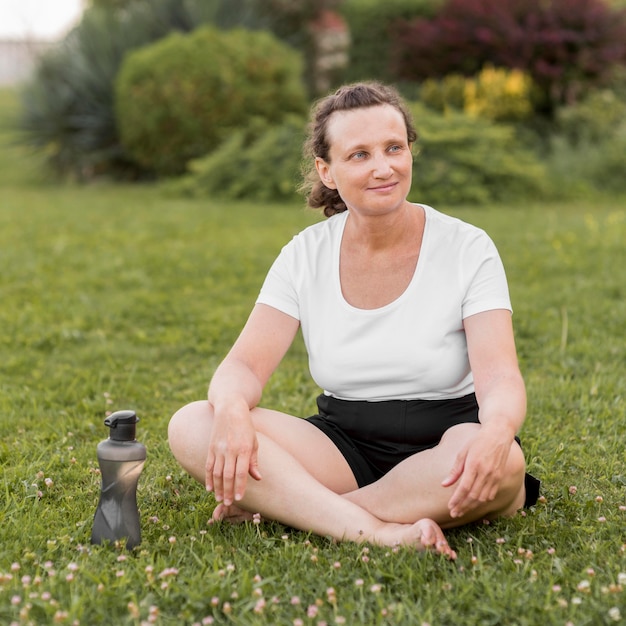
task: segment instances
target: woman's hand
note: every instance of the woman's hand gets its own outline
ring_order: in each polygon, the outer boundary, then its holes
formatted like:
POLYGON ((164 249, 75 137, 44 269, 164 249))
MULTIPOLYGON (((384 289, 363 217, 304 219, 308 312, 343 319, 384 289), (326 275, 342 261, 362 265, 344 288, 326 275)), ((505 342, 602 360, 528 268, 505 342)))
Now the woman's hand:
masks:
POLYGON ((298 320, 267 305, 256 304, 245 326, 230 352, 215 372, 209 388, 208 399, 213 409, 214 417, 206 463, 206 489, 214 491, 217 501, 229 506, 244 497, 248 476, 256 480, 261 480, 258 464, 258 441, 251 415, 252 408, 257 406, 261 398, 264 385, 280 362, 293 340, 299 327, 298 320))
POLYGON ((500 487, 512 442, 510 438, 497 433, 491 432, 489 428, 483 426, 480 433, 460 450, 448 475, 442 482, 442 486, 447 487, 457 484, 448 504, 451 518, 459 518, 481 505, 494 500, 500 487))
POLYGON ((481 505, 494 500, 505 476, 507 462, 515 435, 523 423, 526 410, 526 399, 524 386, 517 360, 510 311, 503 309, 497 309, 476 314, 465 319, 464 324, 468 347, 468 352, 479 409, 480 430, 458 453, 449 474, 442 483, 445 488, 457 484, 448 504, 451 518, 459 518, 481 505))
POLYGON ((217 501, 229 506, 243 498, 249 474, 254 480, 261 480, 257 457, 258 441, 247 404, 243 402, 236 406, 232 406, 215 413, 213 426, 206 463, 206 489, 213 492, 217 501))

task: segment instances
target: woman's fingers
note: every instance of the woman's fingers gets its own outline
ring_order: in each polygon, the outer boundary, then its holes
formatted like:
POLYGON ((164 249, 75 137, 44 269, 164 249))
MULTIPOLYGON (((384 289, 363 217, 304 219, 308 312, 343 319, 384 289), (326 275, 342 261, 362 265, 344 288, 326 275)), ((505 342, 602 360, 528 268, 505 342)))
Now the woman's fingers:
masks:
POLYGON ((223 502, 226 507, 243 498, 246 489, 249 473, 256 480, 260 480, 261 476, 256 463, 256 453, 252 462, 250 455, 241 453, 236 456, 225 456, 221 455, 215 456, 209 453, 206 466, 206 490, 214 492, 215 497, 218 502, 223 502))

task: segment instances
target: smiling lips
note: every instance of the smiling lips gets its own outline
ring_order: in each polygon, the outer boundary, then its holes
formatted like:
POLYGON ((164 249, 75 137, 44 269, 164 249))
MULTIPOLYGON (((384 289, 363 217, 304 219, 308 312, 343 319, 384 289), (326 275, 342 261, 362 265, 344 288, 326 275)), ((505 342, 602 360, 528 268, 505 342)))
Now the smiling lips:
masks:
POLYGON ((397 184, 398 183, 390 183, 382 185, 373 187, 369 187, 368 190, 379 192, 382 192, 390 190, 394 188, 397 184))

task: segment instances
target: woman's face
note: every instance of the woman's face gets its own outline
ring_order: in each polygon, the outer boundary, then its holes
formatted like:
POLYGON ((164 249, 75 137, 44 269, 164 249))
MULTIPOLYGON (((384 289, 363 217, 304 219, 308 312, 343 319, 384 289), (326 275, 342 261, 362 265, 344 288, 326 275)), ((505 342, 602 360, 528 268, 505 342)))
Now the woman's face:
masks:
POLYGON ((411 186, 412 166, 411 147, 408 142, 406 126, 402 114, 392 106, 387 104, 377 106, 333 113, 328 121, 327 136, 330 148, 328 162, 318 157, 316 161, 317 170, 323 183, 331 189, 336 189, 348 208, 363 215, 380 215, 398 208, 405 202, 411 186))

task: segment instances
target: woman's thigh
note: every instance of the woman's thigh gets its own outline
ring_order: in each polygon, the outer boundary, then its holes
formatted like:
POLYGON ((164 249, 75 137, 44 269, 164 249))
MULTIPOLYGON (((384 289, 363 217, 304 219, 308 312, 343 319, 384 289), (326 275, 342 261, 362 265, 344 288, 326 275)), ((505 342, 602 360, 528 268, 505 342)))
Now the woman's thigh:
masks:
MULTIPOLYGON (((317 480, 337 493, 344 493, 356 489, 357 485, 353 474, 345 458, 329 438, 316 427, 303 419, 270 409, 254 408, 251 413, 255 429, 271 439, 292 456, 317 480)), ((179 463, 197 480, 204 483, 204 469, 210 438, 213 415, 209 403, 205 401, 197 401, 185 406, 174 415, 170 423, 169 436, 170 446, 179 463)), ((262 463, 272 463, 272 458, 263 458, 262 463)), ((264 454, 261 448, 259 454, 264 454)))
POLYGON ((270 438, 299 461, 302 466, 317 480, 336 493, 344 493, 357 489, 357 483, 349 464, 334 443, 318 428, 304 419, 269 409, 258 408, 251 411, 256 430, 262 433, 270 438))
POLYGON ((462 518, 450 519, 448 503, 456 486, 442 487, 442 480, 448 475, 459 450, 480 433, 480 424, 466 423, 454 426, 445 432, 439 444, 432 448, 409 456, 377 481, 351 493, 348 497, 374 514, 388 521, 407 523, 426 517, 433 519, 444 528, 459 525, 484 518, 513 513, 523 505, 523 488, 524 464, 521 449, 517 443, 511 443, 511 453, 507 466, 511 473, 503 478, 501 490, 494 501, 479 506, 462 518))

